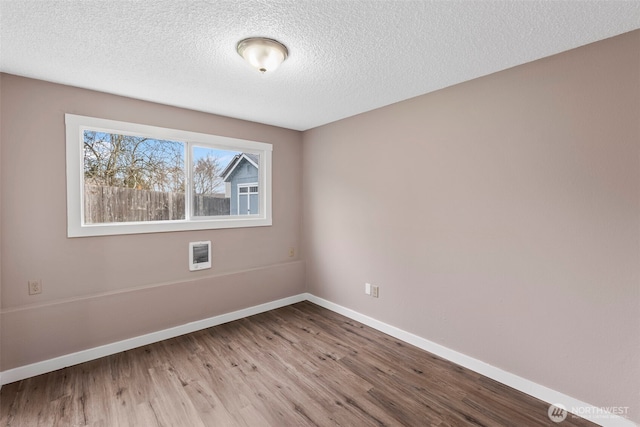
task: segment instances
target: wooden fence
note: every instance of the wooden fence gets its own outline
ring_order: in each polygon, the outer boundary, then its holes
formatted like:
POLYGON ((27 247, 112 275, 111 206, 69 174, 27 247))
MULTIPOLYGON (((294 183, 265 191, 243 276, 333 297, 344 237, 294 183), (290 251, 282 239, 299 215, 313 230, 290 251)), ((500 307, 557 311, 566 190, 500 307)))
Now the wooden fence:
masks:
MULTIPOLYGON (((145 221, 180 220, 185 218, 185 193, 151 191, 126 188, 101 186, 85 185, 84 194, 84 223, 138 222, 145 221)), ((230 214, 230 198, 196 195, 194 199, 194 216, 213 216, 230 214)))

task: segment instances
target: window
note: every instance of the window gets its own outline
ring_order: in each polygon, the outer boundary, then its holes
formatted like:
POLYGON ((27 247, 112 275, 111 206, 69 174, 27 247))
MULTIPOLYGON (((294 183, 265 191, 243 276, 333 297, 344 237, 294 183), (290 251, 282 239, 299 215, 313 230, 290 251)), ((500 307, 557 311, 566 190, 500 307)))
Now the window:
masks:
POLYGON ((73 237, 257 226, 271 226, 271 144, 179 130, 66 114, 67 166, 67 202, 68 236, 73 237))
POLYGON ((259 208, 258 195, 258 186, 254 183, 250 184, 238 184, 238 192, 237 203, 235 207, 235 211, 232 207, 232 212, 241 215, 249 215, 257 213, 259 208))

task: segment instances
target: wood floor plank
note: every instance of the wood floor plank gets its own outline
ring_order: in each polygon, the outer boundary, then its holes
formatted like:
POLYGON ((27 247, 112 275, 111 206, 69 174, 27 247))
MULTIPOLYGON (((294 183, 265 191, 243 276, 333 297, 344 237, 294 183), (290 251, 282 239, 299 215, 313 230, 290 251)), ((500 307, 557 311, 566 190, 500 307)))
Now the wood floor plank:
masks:
POLYGON ((234 416, 229 412, 215 392, 211 389, 207 383, 203 381, 192 381, 185 387, 185 391, 190 398, 194 406, 198 412, 198 414, 204 425, 209 426, 225 426, 234 424, 234 416))
MULTIPOLYGON (((92 427, 133 426, 154 427, 165 426, 245 426, 249 427, 328 426, 542 426, 556 425, 548 419, 546 403, 347 318, 308 302, 303 302, 251 317, 117 354, 4 386, 0 392, 0 426, 88 426, 92 427)), ((564 425, 575 427, 594 425, 584 420, 569 415, 564 425)))

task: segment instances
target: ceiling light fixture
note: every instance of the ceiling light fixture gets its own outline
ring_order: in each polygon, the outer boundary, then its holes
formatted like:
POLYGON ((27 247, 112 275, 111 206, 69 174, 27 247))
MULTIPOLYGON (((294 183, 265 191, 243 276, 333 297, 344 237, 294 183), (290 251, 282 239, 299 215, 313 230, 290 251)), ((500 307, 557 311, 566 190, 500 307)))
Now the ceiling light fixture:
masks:
POLYGON ((288 56, 288 51, 285 45, 273 39, 257 37, 241 40, 237 45, 237 53, 241 56, 253 67, 257 69, 262 73, 275 70, 288 56))

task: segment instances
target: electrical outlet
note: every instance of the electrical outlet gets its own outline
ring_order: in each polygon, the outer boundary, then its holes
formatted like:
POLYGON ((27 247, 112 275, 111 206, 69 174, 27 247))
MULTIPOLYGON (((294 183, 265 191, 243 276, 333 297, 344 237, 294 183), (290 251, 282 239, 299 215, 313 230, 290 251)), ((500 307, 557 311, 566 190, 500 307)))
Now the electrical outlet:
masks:
POLYGON ((369 283, 365 283, 365 294, 367 295, 371 295, 371 284, 369 283))
POLYGON ((372 297, 377 298, 379 297, 379 286, 375 285, 371 287, 371 293, 372 297))
POLYGON ((37 279, 39 280, 32 280, 28 281, 28 291, 29 295, 34 295, 43 293, 42 292, 42 285, 41 280, 37 279))
POLYGON ((295 249, 294 247, 290 247, 289 252, 289 257, 293 258, 295 255, 295 249))

